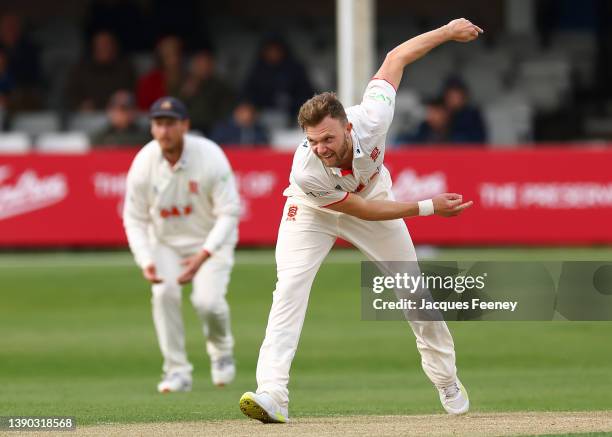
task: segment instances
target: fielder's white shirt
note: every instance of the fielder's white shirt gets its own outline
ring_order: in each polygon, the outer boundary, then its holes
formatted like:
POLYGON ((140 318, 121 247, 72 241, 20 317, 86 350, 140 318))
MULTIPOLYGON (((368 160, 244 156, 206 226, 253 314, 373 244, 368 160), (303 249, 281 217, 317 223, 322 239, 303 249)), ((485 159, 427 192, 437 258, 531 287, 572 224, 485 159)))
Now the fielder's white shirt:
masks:
POLYGON ((143 267, 153 262, 151 244, 159 242, 174 248, 182 255, 188 255, 203 248, 213 253, 226 243, 236 243, 238 236, 237 229, 240 213, 240 202, 233 173, 228 160, 219 146, 208 139, 185 134, 183 152, 178 162, 173 166, 163 157, 159 143, 155 140, 148 143, 138 152, 128 172, 123 220, 130 248, 138 264, 143 267))
POLYGON ((352 192, 365 198, 374 198, 383 190, 390 188, 391 184, 390 174, 383 164, 387 133, 393 118, 396 92, 393 86, 385 80, 373 78, 369 83, 360 104, 346 109, 348 121, 352 123, 353 158, 351 171, 346 171, 339 168, 324 166, 321 160, 315 155, 306 138, 295 152, 290 178, 290 186, 282 193, 286 196, 295 197, 307 204, 317 207, 326 207, 342 201, 352 192))

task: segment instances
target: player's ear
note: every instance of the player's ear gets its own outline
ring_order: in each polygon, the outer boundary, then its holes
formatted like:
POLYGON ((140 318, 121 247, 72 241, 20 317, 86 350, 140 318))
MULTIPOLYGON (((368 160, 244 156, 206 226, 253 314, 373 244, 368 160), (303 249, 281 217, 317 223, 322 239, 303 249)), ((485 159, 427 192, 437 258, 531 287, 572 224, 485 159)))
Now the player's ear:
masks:
POLYGON ((350 134, 352 130, 353 126, 351 122, 347 122, 346 125, 345 130, 346 128, 347 133, 349 133, 350 134))
POLYGON ((185 131, 189 131, 191 128, 191 124, 190 119, 187 119, 183 121, 184 125, 185 131))

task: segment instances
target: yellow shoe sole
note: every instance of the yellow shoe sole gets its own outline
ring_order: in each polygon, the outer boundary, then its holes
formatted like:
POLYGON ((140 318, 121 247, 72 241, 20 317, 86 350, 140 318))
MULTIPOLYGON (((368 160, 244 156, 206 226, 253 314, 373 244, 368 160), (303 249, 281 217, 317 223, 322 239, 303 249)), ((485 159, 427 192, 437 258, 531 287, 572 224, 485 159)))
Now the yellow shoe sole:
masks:
POLYGON ((241 397, 239 402, 240 410, 247 416, 253 419, 261 421, 263 423, 286 423, 287 419, 279 413, 276 417, 271 416, 255 401, 254 397, 254 393, 248 392, 241 397))

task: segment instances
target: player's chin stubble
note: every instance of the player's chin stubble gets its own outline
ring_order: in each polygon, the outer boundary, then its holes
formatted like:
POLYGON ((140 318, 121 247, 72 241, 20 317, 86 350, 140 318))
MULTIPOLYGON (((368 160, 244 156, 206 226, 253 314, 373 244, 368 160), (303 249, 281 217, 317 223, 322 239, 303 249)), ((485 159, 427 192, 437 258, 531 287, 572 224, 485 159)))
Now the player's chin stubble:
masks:
POLYGON ((333 152, 333 155, 328 158, 324 158, 317 154, 317 157, 320 159, 324 166, 329 167, 340 167, 342 163, 343 159, 344 159, 348 156, 349 148, 349 141, 347 136, 345 134, 345 139, 342 146, 338 152, 333 152))

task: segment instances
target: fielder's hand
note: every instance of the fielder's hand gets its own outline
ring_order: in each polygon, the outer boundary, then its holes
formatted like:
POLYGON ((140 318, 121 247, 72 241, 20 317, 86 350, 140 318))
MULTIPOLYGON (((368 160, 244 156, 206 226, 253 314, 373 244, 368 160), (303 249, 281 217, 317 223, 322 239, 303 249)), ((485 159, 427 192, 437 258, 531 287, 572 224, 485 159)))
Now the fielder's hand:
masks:
POLYGON ((446 25, 446 27, 449 33, 449 39, 454 41, 463 42, 469 42, 475 40, 478 36, 484 32, 481 28, 471 23, 470 21, 463 18, 453 20, 446 25))
POLYGON ((158 284, 164 281, 158 277, 157 278, 156 268, 154 264, 151 264, 142 269, 144 278, 148 281, 154 284, 158 284))
POLYGON ((210 252, 203 250, 198 253, 183 260, 182 264, 185 268, 181 274, 177 279, 179 284, 185 284, 191 282, 193 278, 203 263, 210 257, 210 252))
POLYGON ((463 203, 463 199, 462 195, 453 193, 445 193, 434 197, 433 200, 435 214, 445 217, 451 217, 459 215, 464 210, 472 206, 474 201, 463 203))

